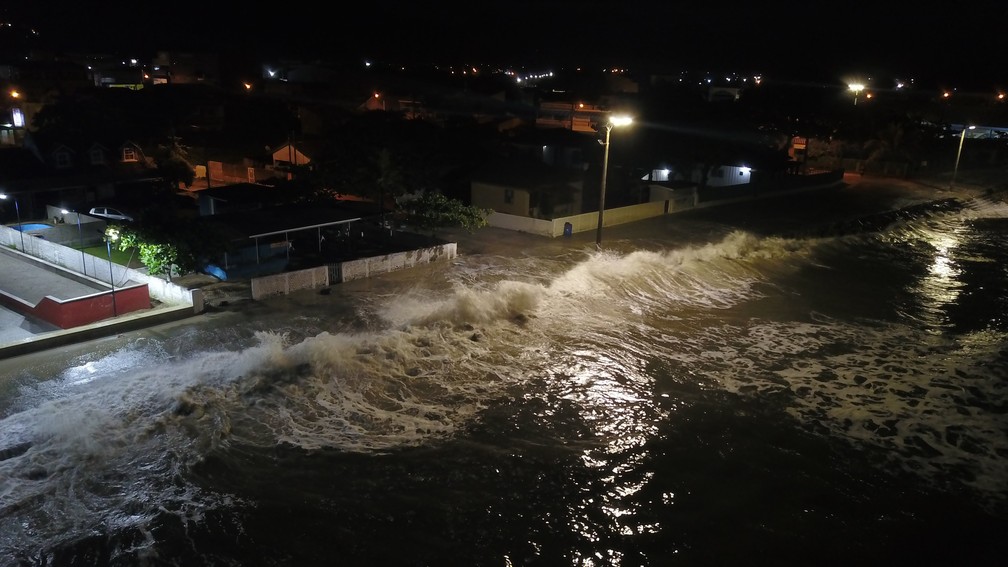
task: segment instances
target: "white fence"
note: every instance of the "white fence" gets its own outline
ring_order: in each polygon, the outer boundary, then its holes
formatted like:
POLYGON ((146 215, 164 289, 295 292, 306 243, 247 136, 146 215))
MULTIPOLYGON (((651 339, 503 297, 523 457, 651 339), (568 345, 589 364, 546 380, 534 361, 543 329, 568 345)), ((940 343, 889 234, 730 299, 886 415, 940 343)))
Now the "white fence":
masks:
POLYGON ((147 284, 150 296, 162 303, 169 305, 191 305, 196 313, 201 313, 204 309, 202 291, 183 288, 163 279, 114 263, 110 263, 108 259, 88 254, 30 234, 23 234, 15 229, 0 225, 0 245, 6 246, 67 270, 118 287, 124 286, 129 281, 147 284))

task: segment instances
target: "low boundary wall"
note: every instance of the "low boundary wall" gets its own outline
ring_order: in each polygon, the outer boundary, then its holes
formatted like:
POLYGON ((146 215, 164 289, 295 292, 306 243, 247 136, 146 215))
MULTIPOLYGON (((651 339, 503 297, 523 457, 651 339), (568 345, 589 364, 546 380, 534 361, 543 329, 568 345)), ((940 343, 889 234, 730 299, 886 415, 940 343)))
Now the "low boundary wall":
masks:
MULTIPOLYGON (((843 169, 814 175, 794 176, 767 184, 748 184, 709 188, 699 191, 695 189, 670 191, 668 199, 604 210, 603 227, 615 226, 655 217, 694 209, 755 199, 756 198, 783 195, 834 186, 843 182, 843 169)), ((488 218, 488 226, 551 237, 560 236, 570 234, 596 230, 598 226, 598 211, 546 220, 494 212, 488 218)))
POLYGON ((259 300, 278 295, 285 295, 295 291, 306 289, 315 289, 329 286, 329 269, 325 266, 280 273, 267 276, 251 278, 251 292, 253 300, 259 300))
MULTIPOLYGON (((494 212, 488 218, 488 226, 551 237, 558 237, 567 233, 567 225, 570 224, 570 234, 596 230, 598 225, 598 212, 593 212, 557 218, 550 220, 532 218, 494 212)), ((630 206, 606 209, 603 218, 603 227, 619 225, 666 214, 671 201, 655 201, 630 206)))
POLYGON ((110 263, 107 259, 85 253, 58 243, 25 234, 22 248, 22 234, 17 230, 0 224, 0 245, 20 251, 26 255, 73 273, 82 275, 111 285, 114 281, 117 294, 120 289, 130 287, 129 282, 146 284, 150 297, 170 306, 188 305, 193 307, 194 313, 201 313, 204 309, 203 292, 198 289, 190 290, 158 277, 114 263, 110 263))
POLYGON ((372 276, 441 260, 451 260, 457 256, 457 243, 447 243, 442 245, 373 257, 357 259, 338 264, 338 282, 345 282, 372 276))
POLYGON ((131 286, 114 290, 114 298, 111 290, 65 300, 47 295, 35 305, 0 290, 0 303, 12 311, 44 321, 63 329, 69 329, 86 325, 114 317, 149 308, 150 302, 146 284, 136 284, 131 286))
POLYGON ((398 270, 443 260, 449 260, 457 257, 457 243, 447 243, 442 245, 348 261, 340 263, 260 277, 251 278, 251 291, 253 300, 259 300, 278 295, 284 295, 300 290, 324 288, 330 285, 369 277, 398 270))

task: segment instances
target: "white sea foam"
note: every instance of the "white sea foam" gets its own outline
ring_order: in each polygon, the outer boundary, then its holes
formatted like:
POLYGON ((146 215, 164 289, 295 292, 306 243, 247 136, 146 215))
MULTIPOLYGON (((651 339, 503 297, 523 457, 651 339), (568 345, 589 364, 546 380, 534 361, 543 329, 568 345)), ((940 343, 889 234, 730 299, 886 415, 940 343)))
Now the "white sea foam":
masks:
POLYGON ((988 495, 1003 494, 1008 465, 1002 455, 1008 454, 1008 421, 990 409, 1005 398, 1007 386, 998 377, 1008 373, 1001 350, 1007 337, 990 332, 957 340, 895 326, 864 326, 836 323, 795 324, 754 321, 748 328, 711 329, 696 339, 698 350, 692 353, 679 349, 675 355, 686 365, 702 369, 727 390, 746 395, 770 396, 787 392, 792 415, 812 431, 829 430, 835 435, 891 450, 895 462, 907 471, 939 478, 957 467, 967 471, 965 483, 988 495), (698 345, 721 345, 712 349, 698 345))
POLYGON ((922 470, 969 466, 976 487, 986 490, 1005 477, 1003 428, 993 427, 983 401, 1005 397, 983 364, 1008 372, 998 354, 1004 336, 971 336, 967 345, 902 328, 838 323, 822 317, 806 322, 737 318, 721 321, 718 314, 762 298, 757 286, 809 261, 819 242, 757 237, 739 231, 714 244, 620 254, 607 251, 560 259, 556 265, 537 259, 535 276, 519 280, 520 260, 491 274, 469 270, 452 290, 415 288, 390 297, 373 309, 381 318, 368 333, 325 332, 302 339, 302 333, 258 332, 252 345, 176 358, 154 348, 130 348, 74 364, 60 377, 26 390, 0 423, 0 440, 31 445, 0 463, 0 551, 25 542, 58 541, 91 533, 104 522, 131 525, 142 532, 151 516, 168 511, 186 522, 199 521, 203 510, 229 497, 207 494, 186 480, 188 467, 230 445, 379 452, 420 445, 457 435, 514 387, 544 380, 564 399, 581 405, 587 422, 618 443, 644 443, 666 411, 649 402, 653 383, 645 366, 651 359, 679 363, 705 385, 745 395, 784 394, 795 419, 813 429, 893 449, 906 467, 922 470), (702 321, 684 321, 685 313, 702 314, 702 321))

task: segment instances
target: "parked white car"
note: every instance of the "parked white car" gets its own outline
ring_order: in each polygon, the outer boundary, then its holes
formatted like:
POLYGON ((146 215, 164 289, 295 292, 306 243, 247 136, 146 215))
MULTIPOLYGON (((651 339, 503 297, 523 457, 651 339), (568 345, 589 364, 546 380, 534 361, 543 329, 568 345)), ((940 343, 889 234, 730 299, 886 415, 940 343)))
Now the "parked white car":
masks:
POLYGON ((115 220, 120 221, 131 222, 134 220, 132 216, 124 213, 117 209, 109 207, 94 207, 89 210, 89 215, 110 220, 115 220))

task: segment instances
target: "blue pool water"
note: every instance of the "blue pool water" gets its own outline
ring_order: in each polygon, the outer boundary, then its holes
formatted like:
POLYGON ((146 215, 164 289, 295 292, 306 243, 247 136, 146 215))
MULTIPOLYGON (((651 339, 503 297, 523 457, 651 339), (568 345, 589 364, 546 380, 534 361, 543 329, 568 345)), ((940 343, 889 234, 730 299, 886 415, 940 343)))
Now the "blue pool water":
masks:
POLYGON ((20 230, 24 232, 52 228, 52 225, 44 223, 24 223, 19 226, 17 225, 10 227, 16 230, 20 230))

